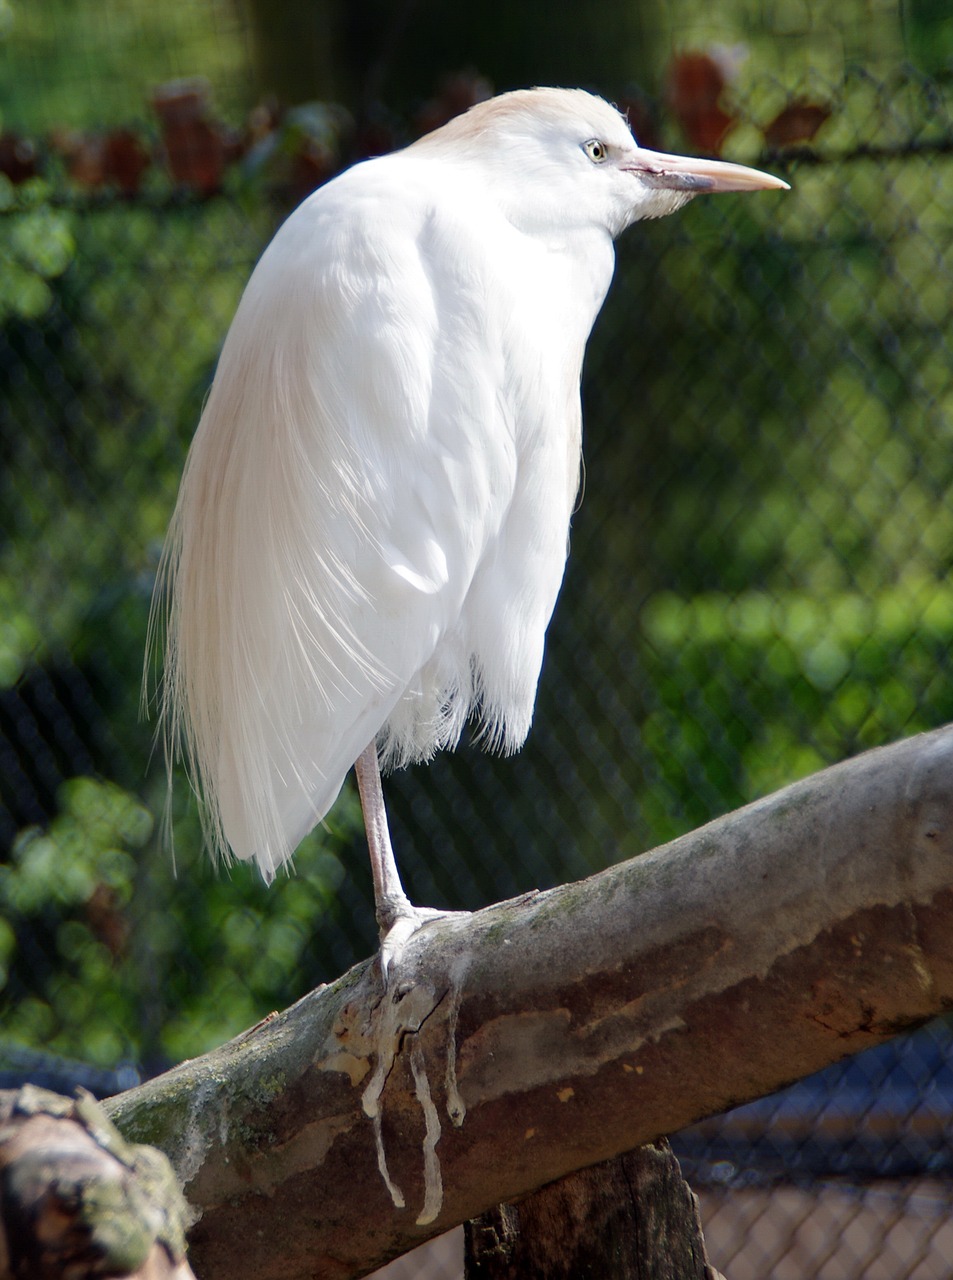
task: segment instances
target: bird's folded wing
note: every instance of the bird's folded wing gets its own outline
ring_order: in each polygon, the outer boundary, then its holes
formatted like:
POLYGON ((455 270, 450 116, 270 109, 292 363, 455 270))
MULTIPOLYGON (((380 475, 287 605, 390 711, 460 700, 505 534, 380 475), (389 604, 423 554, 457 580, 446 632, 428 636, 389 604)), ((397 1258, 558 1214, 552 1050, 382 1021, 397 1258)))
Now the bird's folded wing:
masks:
POLYGON ((515 444, 507 413, 501 344, 488 329, 481 262, 464 254, 424 192, 416 203, 405 190, 389 211, 386 191, 362 189, 360 167, 298 209, 269 247, 249 283, 224 348, 212 391, 189 456, 173 526, 167 569, 173 585, 170 622, 169 719, 184 741, 205 800, 211 836, 220 851, 257 859, 268 874, 330 807, 356 755, 377 735, 400 700, 420 700, 414 720, 418 755, 432 751, 448 733, 446 701, 470 655, 455 652, 453 631, 477 566, 499 528, 515 485, 515 444), (414 682, 442 644, 447 690, 417 687, 414 682))

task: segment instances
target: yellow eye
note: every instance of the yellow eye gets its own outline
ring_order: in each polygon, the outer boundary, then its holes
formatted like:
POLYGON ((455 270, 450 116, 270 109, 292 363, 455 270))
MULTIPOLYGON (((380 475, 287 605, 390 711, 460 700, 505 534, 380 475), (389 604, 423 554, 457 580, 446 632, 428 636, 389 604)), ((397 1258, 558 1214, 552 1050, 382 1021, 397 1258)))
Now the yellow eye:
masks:
POLYGON ((608 157, 608 148, 603 142, 597 139, 591 139, 584 144, 584 149, 589 158, 595 163, 599 164, 604 162, 608 157))

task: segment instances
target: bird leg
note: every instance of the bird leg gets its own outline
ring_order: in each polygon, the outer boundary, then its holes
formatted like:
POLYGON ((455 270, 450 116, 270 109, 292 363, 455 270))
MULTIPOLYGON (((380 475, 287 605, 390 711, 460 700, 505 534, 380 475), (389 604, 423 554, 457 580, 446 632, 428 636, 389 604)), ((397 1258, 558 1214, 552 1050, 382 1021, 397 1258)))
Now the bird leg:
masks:
POLYGON ((399 919, 414 915, 414 909, 403 889, 392 848, 383 796, 376 745, 373 741, 360 755, 354 765, 363 815, 372 871, 377 923, 383 940, 399 919))
POLYGON ((360 755, 354 765, 366 831, 374 886, 376 915, 381 941, 381 966, 385 982, 392 967, 396 968, 407 940, 424 924, 455 913, 413 906, 403 889, 391 844, 383 796, 376 745, 373 741, 360 755))

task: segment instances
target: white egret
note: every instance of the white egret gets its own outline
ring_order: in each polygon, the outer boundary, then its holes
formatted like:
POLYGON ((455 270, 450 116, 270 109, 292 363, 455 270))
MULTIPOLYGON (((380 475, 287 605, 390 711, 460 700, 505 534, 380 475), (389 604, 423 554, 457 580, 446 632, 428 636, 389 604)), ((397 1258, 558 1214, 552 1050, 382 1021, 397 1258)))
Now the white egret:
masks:
POLYGON ((468 719, 485 747, 511 753, 522 745, 531 723, 547 628, 564 572, 569 522, 578 485, 581 442, 580 375, 585 345, 614 273, 613 239, 632 223, 672 213, 698 194, 787 187, 780 179, 738 165, 660 154, 637 146, 623 117, 603 100, 581 91, 544 88, 508 93, 480 104, 402 151, 358 164, 312 194, 280 228, 251 276, 226 339, 210 394, 190 451, 162 563, 157 597, 168 615, 162 712, 169 745, 184 754, 203 800, 208 840, 214 852, 255 860, 268 880, 328 811, 355 762, 372 862, 379 926, 405 936, 422 919, 402 891, 388 836, 378 768, 400 766, 454 747, 468 719))

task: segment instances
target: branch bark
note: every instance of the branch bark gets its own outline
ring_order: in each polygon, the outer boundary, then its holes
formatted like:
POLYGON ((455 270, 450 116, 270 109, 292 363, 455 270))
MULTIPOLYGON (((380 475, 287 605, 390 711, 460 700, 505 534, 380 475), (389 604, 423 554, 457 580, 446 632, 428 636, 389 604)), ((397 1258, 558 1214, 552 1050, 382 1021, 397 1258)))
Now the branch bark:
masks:
POLYGON ((192 1263, 204 1280, 240 1274, 248 1280, 295 1275, 357 1277, 432 1236, 491 1207, 778 1087, 953 1007, 953 727, 886 747, 833 767, 654 851, 577 883, 429 925, 411 940, 397 982, 384 1000, 377 962, 368 962, 221 1048, 113 1100, 109 1110, 126 1136, 166 1150, 199 1217, 190 1237, 192 1263))
POLYGON ((167 1160, 160 1152, 127 1144, 89 1093, 71 1100, 28 1085, 18 1091, 0 1091, 0 1280, 29 1277, 33 1280, 88 1280, 108 1276, 123 1280, 194 1280, 184 1256, 187 1209, 167 1160))

